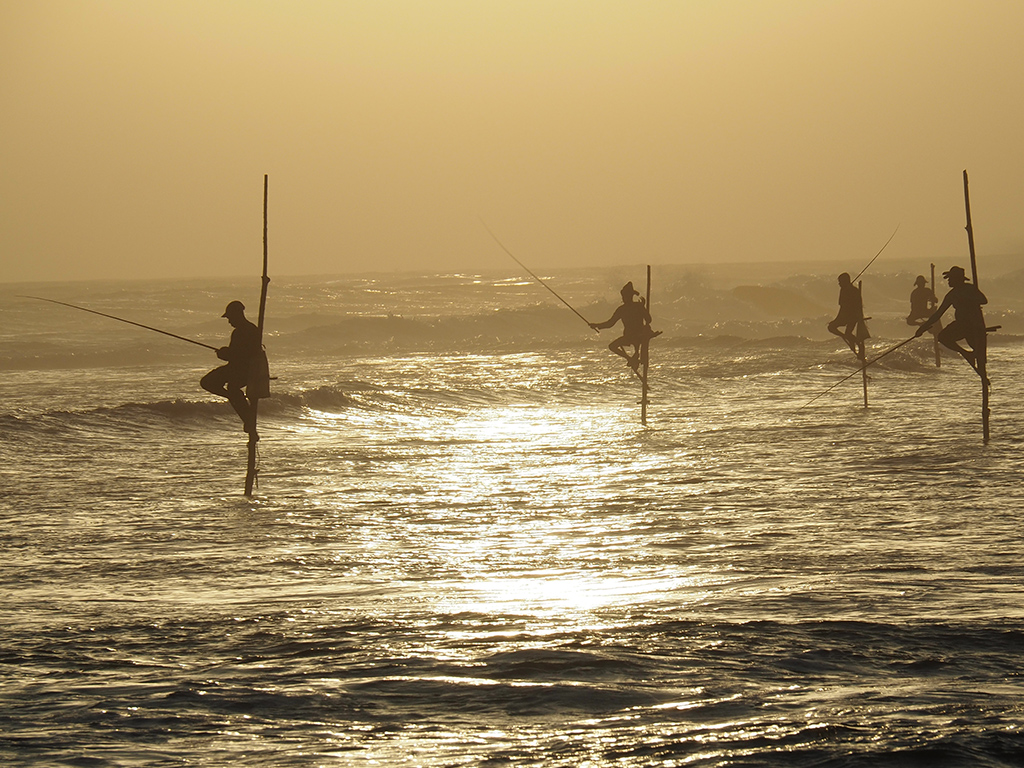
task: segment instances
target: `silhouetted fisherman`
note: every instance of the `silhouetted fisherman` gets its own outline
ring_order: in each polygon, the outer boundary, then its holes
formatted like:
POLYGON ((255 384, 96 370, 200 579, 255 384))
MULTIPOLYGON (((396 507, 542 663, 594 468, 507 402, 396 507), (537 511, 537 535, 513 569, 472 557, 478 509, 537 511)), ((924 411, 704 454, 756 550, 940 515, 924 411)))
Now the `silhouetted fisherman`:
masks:
POLYGON ((622 303, 614 312, 610 319, 601 323, 588 323, 593 329, 598 330, 609 328, 621 321, 623 325, 623 334, 612 342, 608 348, 626 360, 632 370, 638 373, 640 362, 640 353, 644 343, 661 332, 651 330, 651 317, 643 300, 634 301, 634 297, 640 294, 634 288, 632 282, 628 282, 621 290, 622 303), (625 346, 633 346, 633 354, 626 353, 625 346))
POLYGON ((828 331, 844 339, 852 351, 857 353, 858 343, 869 337, 864 319, 861 291, 853 284, 849 273, 844 272, 837 277, 840 288, 839 299, 839 310, 835 319, 828 324, 828 331))
POLYGON ((222 317, 227 318, 233 329, 228 346, 219 348, 215 354, 227 363, 211 371, 201 379, 200 384, 205 390, 228 400, 242 421, 244 431, 257 439, 253 409, 243 389, 247 387, 253 363, 261 351, 261 339, 258 327, 247 319, 244 314, 245 306, 238 300, 229 302, 222 317))
POLYGON ((934 313, 920 327, 914 336, 919 337, 938 321, 951 305, 955 310, 954 320, 937 334, 938 342, 960 354, 984 379, 987 354, 987 330, 981 306, 987 304, 987 298, 975 285, 967 281, 964 268, 955 265, 942 274, 951 287, 934 313), (965 340, 970 346, 969 350, 957 344, 961 340, 965 340))
MULTIPOLYGON (((932 315, 938 303, 935 293, 928 285, 928 281, 922 274, 915 279, 915 287, 910 296, 911 311, 906 319, 907 325, 920 325, 932 315)), ((943 328, 937 320, 931 329, 933 334, 937 334, 943 328), (934 325, 938 325, 939 327, 935 329, 934 325)))

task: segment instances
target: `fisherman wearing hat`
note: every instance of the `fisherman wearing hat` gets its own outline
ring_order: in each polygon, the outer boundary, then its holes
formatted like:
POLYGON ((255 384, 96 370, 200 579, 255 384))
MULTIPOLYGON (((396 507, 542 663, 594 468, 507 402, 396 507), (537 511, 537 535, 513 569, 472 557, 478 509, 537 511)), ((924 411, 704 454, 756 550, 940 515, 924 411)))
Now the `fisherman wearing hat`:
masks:
POLYGON ((949 284, 950 289, 935 312, 921 325, 914 336, 919 337, 941 318, 945 311, 951 306, 955 308, 954 321, 941 330, 937 336, 938 342, 960 354, 983 378, 985 374, 987 345, 987 330, 981 306, 987 304, 987 298, 975 285, 967 281, 964 269, 958 266, 954 266, 942 274, 949 284), (965 340, 971 349, 966 349, 958 344, 959 340, 965 340))
POLYGON ((215 354, 227 363, 211 371, 201 379, 200 384, 206 391, 227 399, 242 421, 244 430, 255 438, 255 422, 252 408, 243 390, 247 385, 252 364, 261 351, 261 341, 259 328, 246 318, 242 302, 235 300, 228 304, 223 315, 233 328, 228 346, 219 348, 215 354))
POLYGON ((642 344, 660 333, 650 330, 651 317, 643 300, 634 301, 634 297, 639 295, 631 282, 627 282, 620 291, 622 303, 614 312, 610 319, 601 323, 589 323, 594 330, 610 328, 620 321, 623 325, 623 334, 609 344, 609 349, 626 360, 632 370, 638 373, 642 344), (633 354, 626 353, 625 346, 633 346, 633 354))
MULTIPOLYGON (((919 325, 931 316, 938 303, 935 293, 928 285, 928 281, 922 274, 915 279, 915 287, 910 296, 911 311, 906 319, 907 325, 919 325)), ((941 323, 937 321, 930 330, 936 335, 942 328, 941 323)))

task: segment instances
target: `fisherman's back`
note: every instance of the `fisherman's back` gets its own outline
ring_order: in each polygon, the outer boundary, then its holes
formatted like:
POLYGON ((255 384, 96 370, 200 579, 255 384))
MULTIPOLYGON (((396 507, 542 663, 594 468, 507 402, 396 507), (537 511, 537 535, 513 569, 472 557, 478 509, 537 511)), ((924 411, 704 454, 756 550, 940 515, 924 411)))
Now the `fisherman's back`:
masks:
POLYGON ((847 284, 840 287, 839 302, 839 313, 841 317, 856 320, 861 319, 863 313, 861 292, 855 285, 847 284))
POLYGON ((650 316, 644 305, 638 302, 630 302, 620 306, 616 312, 623 325, 623 333, 625 336, 632 337, 642 334, 646 325, 650 322, 650 316))
POLYGON ((973 328, 985 328, 985 323, 981 306, 987 304, 987 297, 972 283, 963 283, 952 288, 947 295, 947 300, 954 308, 956 321, 973 328))
POLYGON ((911 319, 924 319, 930 316, 937 300, 933 291, 928 286, 921 286, 916 288, 912 291, 910 299, 911 307, 911 319))
POLYGON ((232 332, 225 358, 230 365, 247 365, 252 358, 260 351, 260 335, 258 327, 247 319, 243 319, 232 332))

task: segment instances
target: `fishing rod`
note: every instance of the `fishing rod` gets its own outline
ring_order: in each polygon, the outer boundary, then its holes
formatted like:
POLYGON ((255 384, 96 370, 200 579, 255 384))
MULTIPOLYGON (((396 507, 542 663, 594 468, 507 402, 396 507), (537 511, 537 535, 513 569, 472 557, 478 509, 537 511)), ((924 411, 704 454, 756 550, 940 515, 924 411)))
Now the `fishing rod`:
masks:
POLYGON ((72 304, 36 296, 22 296, 20 297, 43 301, 68 307, 98 315, 159 333, 209 349, 216 351, 218 348, 198 341, 143 324, 105 313, 72 304))
POLYGON ((497 237, 482 218, 481 222, 495 241, 516 263, 530 274, 534 279, 548 290, 575 314, 596 332, 599 333, 598 329, 593 329, 589 321, 578 311, 556 292, 542 279, 538 276, 517 258, 497 237))
POLYGON ((858 274, 850 281, 855 283, 860 276, 864 273, 885 249, 894 237, 899 228, 899 223, 890 237, 878 252, 858 274))
MULTIPOLYGON (((868 362, 864 362, 859 368, 800 407, 805 407, 813 402, 858 373, 865 372, 868 366, 917 337, 912 337, 889 350, 868 362)), ((899 222, 893 232, 882 247, 875 255, 850 282, 854 285, 857 281, 882 253, 894 237, 900 226, 899 222)), ((865 390, 865 407, 867 404, 867 379, 865 374, 865 380, 864 384, 865 390)))
POLYGON ((866 362, 856 370, 831 386, 827 389, 816 396, 800 407, 801 409, 809 405, 855 375, 865 370, 869 366, 877 362, 891 353, 919 337, 915 335, 904 341, 897 344, 871 360, 866 362))

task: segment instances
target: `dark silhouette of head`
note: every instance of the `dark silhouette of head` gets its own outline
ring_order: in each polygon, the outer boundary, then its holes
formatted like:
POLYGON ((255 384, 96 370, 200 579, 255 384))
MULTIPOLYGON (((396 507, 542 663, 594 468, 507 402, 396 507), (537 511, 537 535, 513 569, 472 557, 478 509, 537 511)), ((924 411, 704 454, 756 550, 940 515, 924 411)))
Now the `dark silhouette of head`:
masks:
POLYGON ((840 286, 850 285, 852 283, 850 274, 845 272, 838 275, 838 282, 840 286))
POLYGON ((967 282, 965 271, 961 266, 952 266, 949 270, 943 273, 943 278, 947 279, 947 280, 951 286, 967 282))
POLYGON ((237 326, 240 321, 245 320, 244 312, 245 308, 241 301, 235 300, 228 304, 222 317, 227 318, 232 326, 237 326))
POLYGON ((915 281, 915 286, 926 286, 927 282, 926 278, 922 275, 919 275, 915 281))
POLYGON ((639 295, 639 291, 636 291, 631 281, 625 284, 620 291, 620 293, 624 301, 630 301, 633 296, 639 295))

